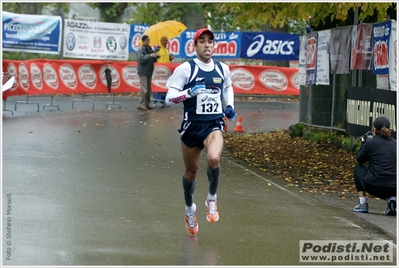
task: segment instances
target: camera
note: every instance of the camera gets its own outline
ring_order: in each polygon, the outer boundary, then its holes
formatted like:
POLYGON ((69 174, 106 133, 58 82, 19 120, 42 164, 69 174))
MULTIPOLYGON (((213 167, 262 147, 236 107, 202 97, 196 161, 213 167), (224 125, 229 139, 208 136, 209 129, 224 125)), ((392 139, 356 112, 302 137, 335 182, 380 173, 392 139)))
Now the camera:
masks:
POLYGON ((160 46, 156 46, 158 47, 155 47, 154 52, 156 53, 160 50, 160 46))
POLYGON ((371 131, 368 131, 360 137, 360 141, 363 143, 370 139, 374 139, 372 138, 374 137, 371 131))

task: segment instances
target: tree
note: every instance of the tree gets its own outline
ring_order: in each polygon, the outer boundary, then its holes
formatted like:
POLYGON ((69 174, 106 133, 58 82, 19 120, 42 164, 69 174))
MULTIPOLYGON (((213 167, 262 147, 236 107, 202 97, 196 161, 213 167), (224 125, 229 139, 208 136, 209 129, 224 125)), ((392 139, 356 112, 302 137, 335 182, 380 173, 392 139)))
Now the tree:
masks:
POLYGON ((98 3, 88 3, 89 6, 93 8, 93 9, 98 8, 100 11, 101 20, 105 22, 112 22, 116 23, 121 22, 124 11, 127 7, 131 5, 131 3, 124 3, 120 2, 112 3, 107 3, 102 2, 98 3))
POLYGON ((49 7, 53 8, 54 10, 58 10, 63 12, 68 13, 69 11, 68 3, 47 3, 35 2, 31 3, 23 2, 6 2, 2 4, 2 7, 5 12, 6 11, 14 13, 22 14, 26 14, 39 15, 41 14, 44 8, 49 7))
POLYGON ((132 21, 135 23, 140 23, 147 24, 151 25, 161 21, 170 20, 174 20, 179 21, 185 24, 188 29, 195 29, 205 27, 206 25, 205 21, 204 4, 198 3, 135 3, 136 8, 136 12, 132 16, 132 21))
POLYGON ((234 15, 236 19, 233 23, 234 26, 247 27, 242 30, 253 30, 260 29, 261 26, 268 23, 276 29, 284 27, 288 23, 288 19, 302 21, 309 21, 313 27, 318 27, 328 22, 332 22, 336 25, 342 26, 349 17, 356 9, 359 11, 358 20, 365 20, 372 16, 376 16, 376 21, 382 21, 387 19, 387 12, 390 8, 396 10, 396 3, 382 2, 377 3, 361 2, 327 2, 321 3, 317 2, 309 3, 304 2, 292 3, 272 3, 265 2, 261 3, 219 3, 217 7, 218 10, 234 15))

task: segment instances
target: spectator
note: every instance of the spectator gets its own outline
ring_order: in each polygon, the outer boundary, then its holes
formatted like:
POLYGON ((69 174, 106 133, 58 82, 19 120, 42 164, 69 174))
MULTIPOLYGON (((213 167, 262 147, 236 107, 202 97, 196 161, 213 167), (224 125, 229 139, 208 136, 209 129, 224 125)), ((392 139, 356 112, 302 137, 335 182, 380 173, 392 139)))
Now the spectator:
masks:
POLYGON ((151 85, 152 81, 152 77, 154 69, 154 64, 160 56, 149 46, 150 39, 147 35, 143 35, 142 38, 143 45, 138 49, 138 73, 140 80, 140 85, 141 89, 138 109, 143 110, 154 109, 150 104, 151 100, 152 90, 151 85))
POLYGON ((169 51, 167 48, 168 38, 165 36, 164 36, 160 39, 160 43, 159 50, 157 53, 160 57, 159 57, 157 62, 160 63, 170 63, 174 58, 173 54, 169 52, 169 51))

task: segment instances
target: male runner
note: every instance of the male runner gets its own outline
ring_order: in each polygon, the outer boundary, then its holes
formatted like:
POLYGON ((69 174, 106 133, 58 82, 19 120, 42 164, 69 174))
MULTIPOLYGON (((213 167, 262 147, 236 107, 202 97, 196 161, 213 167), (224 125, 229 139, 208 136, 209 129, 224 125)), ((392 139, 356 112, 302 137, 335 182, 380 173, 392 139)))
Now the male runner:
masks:
POLYGON ((232 88, 229 68, 226 64, 214 61, 212 57, 215 45, 213 32, 203 27, 197 31, 194 37, 194 48, 197 54, 197 58, 184 63, 178 66, 167 82, 168 90, 165 101, 167 105, 183 102, 184 106, 184 115, 180 130, 182 152, 185 165, 185 171, 182 180, 184 192, 186 215, 186 228, 191 235, 195 235, 198 231, 198 223, 196 217, 196 206, 192 199, 195 189, 201 151, 205 148, 207 153, 207 173, 209 184, 209 191, 205 203, 207 210, 206 218, 210 222, 215 222, 219 220, 219 215, 217 203, 217 190, 221 171, 220 162, 223 146, 224 116, 231 120, 237 116, 234 110, 234 93, 232 88))

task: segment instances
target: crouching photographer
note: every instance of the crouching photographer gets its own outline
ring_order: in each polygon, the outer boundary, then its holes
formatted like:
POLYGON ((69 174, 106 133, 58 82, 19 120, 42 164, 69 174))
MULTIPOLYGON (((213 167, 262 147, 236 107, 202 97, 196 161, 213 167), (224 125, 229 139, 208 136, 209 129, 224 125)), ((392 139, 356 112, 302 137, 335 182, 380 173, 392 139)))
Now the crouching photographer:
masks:
POLYGON ((385 117, 378 117, 372 124, 372 131, 364 134, 360 139, 362 143, 356 158, 358 163, 354 170, 354 180, 359 199, 359 203, 353 208, 354 212, 368 213, 368 206, 366 193, 387 200, 387 206, 386 215, 396 215, 396 164, 397 155, 396 146, 396 140, 391 138, 390 121, 385 117))

